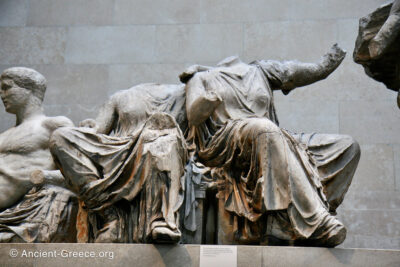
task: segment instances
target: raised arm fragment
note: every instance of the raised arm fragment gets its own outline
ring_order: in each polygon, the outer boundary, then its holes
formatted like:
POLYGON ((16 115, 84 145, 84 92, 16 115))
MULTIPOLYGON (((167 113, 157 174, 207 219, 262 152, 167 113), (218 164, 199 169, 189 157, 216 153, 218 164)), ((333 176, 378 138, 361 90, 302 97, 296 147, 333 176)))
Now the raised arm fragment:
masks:
POLYGON ((319 62, 315 63, 306 63, 295 61, 278 62, 274 61, 273 64, 268 64, 268 61, 264 63, 264 66, 261 65, 265 70, 274 89, 281 89, 286 94, 290 92, 294 88, 308 85, 326 78, 338 67, 343 60, 346 54, 347 53, 336 44, 334 44, 328 53, 323 56, 319 62))

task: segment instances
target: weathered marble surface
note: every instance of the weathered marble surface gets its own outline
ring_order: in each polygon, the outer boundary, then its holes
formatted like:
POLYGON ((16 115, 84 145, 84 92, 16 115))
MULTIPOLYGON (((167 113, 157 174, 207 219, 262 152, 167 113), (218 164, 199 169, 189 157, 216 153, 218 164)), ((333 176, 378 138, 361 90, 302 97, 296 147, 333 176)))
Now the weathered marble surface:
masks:
MULTIPOLYGON (((342 243, 346 235, 346 229, 334 216, 337 208, 342 202, 350 184, 359 160, 359 146, 350 136, 315 134, 293 134, 279 127, 274 105, 272 90, 281 90, 286 95, 295 88, 324 79, 339 66, 346 54, 342 49, 336 45, 317 63, 262 61, 245 64, 235 57, 225 59, 215 68, 198 65, 190 66, 180 77, 186 85, 143 84, 116 93, 104 104, 95 120, 87 119, 81 122, 79 127, 73 127, 65 118, 44 137, 48 156, 50 150, 59 171, 43 167, 30 170, 30 181, 38 185, 51 184, 61 185, 75 193, 80 200, 77 233, 80 242, 140 242, 180 242, 182 230, 185 234, 184 242, 216 242, 220 244, 294 244, 332 247, 342 243), (178 212, 185 198, 184 209, 178 212)), ((2 79, 3 100, 9 111, 17 114, 17 125, 23 118, 19 111, 8 107, 8 79, 2 79)), ((31 114, 40 111, 38 104, 31 114)))
POLYGON ((388 89, 398 92, 397 102, 400 109, 400 106, 400 22, 400 0, 395 0, 393 3, 382 6, 370 14, 360 19, 359 31, 353 55, 354 61, 360 64, 364 67, 366 74, 376 80, 384 83, 388 89))
MULTIPOLYGON (((291 59, 315 61, 331 43, 337 42, 349 52, 353 51, 359 18, 371 12, 387 1, 377 0, 315 0, 307 1, 285 0, 256 0, 252 1, 232 0, 183 0, 169 1, 168 8, 164 8, 164 0, 153 1, 153 5, 141 0, 93 1, 35 0, 1 0, 0 5, 1 49, 0 72, 9 67, 26 64, 44 74, 49 83, 44 103, 44 108, 48 116, 67 115, 76 125, 83 119, 97 116, 98 104, 106 101, 109 96, 118 90, 146 82, 179 83, 178 74, 193 62, 213 66, 224 57, 237 54, 247 63, 258 58, 282 60, 291 59), (154 53, 162 54, 157 49, 165 51, 186 50, 180 51, 190 55, 201 49, 202 53, 196 59, 178 63, 179 58, 168 57, 164 60, 142 59, 132 57, 125 63, 92 64, 87 60, 82 60, 81 64, 68 64, 74 55, 65 52, 76 40, 75 36, 61 35, 57 38, 44 39, 57 31, 67 33, 74 28, 91 27, 106 32, 111 27, 117 30, 130 26, 153 26, 144 28, 157 36, 146 45, 155 48, 154 53), (196 30, 196 38, 209 40, 200 47, 186 37, 193 28, 210 28, 208 24, 214 25, 215 40, 209 36, 210 30, 196 30), (234 25, 238 32, 236 38, 228 37, 219 42, 218 36, 227 29, 225 25, 234 25), (157 37, 166 29, 171 32, 177 32, 174 39, 167 40, 157 37), (57 49, 57 57, 52 57, 53 50, 45 50, 48 43, 57 49), (201 60, 205 55, 210 55, 211 50, 213 54, 208 63, 201 60), (94 4, 99 12, 92 13, 94 4), (175 45, 184 42, 182 48, 175 45), (40 41, 44 46, 36 46, 40 41), (40 10, 47 12, 40 15, 40 10)), ((385 145, 395 148, 400 145, 400 112, 395 104, 397 95, 380 83, 366 76, 362 66, 357 64, 348 56, 341 65, 328 79, 294 91, 287 97, 276 91, 274 98, 281 127, 294 131, 348 134, 365 146, 385 145)), ((348 193, 338 213, 349 219, 343 221, 346 227, 350 225, 343 247, 386 248, 400 249, 399 213, 400 204, 396 203, 400 182, 400 150, 385 149, 385 153, 376 153, 368 149, 369 157, 363 152, 360 163, 348 193), (377 179, 377 171, 369 172, 375 162, 383 162, 389 168, 377 179), (382 178, 385 186, 374 187, 382 178), (363 229, 361 233, 354 234, 355 227, 363 229), (357 192, 356 188, 362 188, 363 192, 357 192), (362 204, 362 210, 357 209, 362 204)), ((97 57, 109 58, 110 49, 124 49, 127 43, 136 44, 140 34, 112 40, 110 46, 102 47, 105 53, 97 53, 97 57)), ((14 125, 14 118, 0 107, 0 133, 14 125)), ((129 48, 135 53, 137 46, 133 45, 129 48)), ((92 45, 102 44, 102 40, 92 45)))
POLYGON ((184 199, 184 168, 187 158, 186 144, 181 130, 185 129, 186 118, 182 112, 185 103, 183 85, 142 84, 130 89, 117 92, 103 106, 95 120, 89 119, 82 121, 79 127, 71 128, 65 127, 54 132, 51 138, 51 152, 64 177, 69 188, 76 193, 83 203, 82 222, 87 221, 88 227, 80 225, 79 228, 87 228, 86 238, 82 236, 83 241, 93 242, 136 243, 161 242, 178 242, 182 236, 179 227, 179 209, 184 199))
POLYGON ((0 76, 1 88, 0 92, 3 103, 7 112, 15 114, 17 125, 0 134, 0 242, 76 242, 75 222, 77 209, 77 200, 73 193, 61 187, 45 183, 35 186, 31 180, 31 175, 37 171, 59 174, 51 156, 49 148, 50 135, 59 127, 73 125, 71 121, 64 117, 49 117, 45 116, 41 107, 46 88, 46 80, 41 74, 32 69, 24 68, 11 68, 4 71, 0 76))
POLYGON ((182 81, 186 83, 186 107, 189 126, 188 142, 196 147, 198 161, 210 169, 211 176, 217 185, 218 212, 217 243, 222 244, 297 244, 320 246, 336 246, 344 241, 347 229, 333 216, 349 187, 360 157, 359 146, 350 136, 314 134, 292 134, 283 129, 279 128, 273 100, 273 90, 282 90, 285 95, 295 88, 310 84, 325 78, 339 66, 346 53, 336 45, 317 63, 265 61, 256 61, 247 65, 234 57, 225 59, 214 68, 196 65, 192 66, 180 76, 182 81))

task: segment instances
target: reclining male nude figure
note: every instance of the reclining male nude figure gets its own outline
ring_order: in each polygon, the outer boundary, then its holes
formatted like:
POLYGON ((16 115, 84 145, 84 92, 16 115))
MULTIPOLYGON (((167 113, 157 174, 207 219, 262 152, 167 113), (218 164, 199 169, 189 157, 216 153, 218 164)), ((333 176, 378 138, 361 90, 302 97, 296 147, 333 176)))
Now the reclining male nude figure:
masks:
POLYGON ((76 237, 75 222, 77 207, 77 200, 73 193, 61 187, 48 185, 34 187, 30 177, 39 171, 49 177, 53 177, 52 181, 59 182, 63 180, 61 173, 57 170, 49 150, 49 139, 53 131, 60 127, 73 125, 71 121, 65 117, 48 117, 43 114, 42 103, 46 88, 46 80, 41 74, 31 68, 16 67, 5 70, 0 77, 1 87, 0 94, 7 112, 16 115, 16 125, 0 134, 0 242, 74 242, 76 237))

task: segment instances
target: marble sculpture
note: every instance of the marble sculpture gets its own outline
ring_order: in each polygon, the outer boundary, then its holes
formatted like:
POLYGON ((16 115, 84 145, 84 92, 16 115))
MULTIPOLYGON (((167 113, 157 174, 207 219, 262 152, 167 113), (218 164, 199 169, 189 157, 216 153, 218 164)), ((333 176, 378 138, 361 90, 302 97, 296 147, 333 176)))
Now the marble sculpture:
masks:
POLYGON ((213 242, 220 244, 277 244, 333 247, 343 242, 346 235, 346 227, 335 217, 337 207, 341 204, 350 185, 360 157, 359 144, 349 136, 333 134, 295 134, 279 127, 273 99, 273 90, 281 90, 286 94, 297 87, 305 86, 326 78, 339 66, 345 56, 343 49, 335 45, 318 63, 284 62, 261 60, 246 64, 236 57, 227 58, 215 67, 193 65, 180 75, 182 85, 141 84, 116 93, 103 105, 96 119, 85 119, 77 128, 65 117, 50 118, 43 115, 41 105, 45 88, 45 78, 36 71, 25 68, 10 68, 1 75, 1 96, 7 111, 17 115, 17 125, 0 135, 0 188, 1 192, 0 241, 7 242, 18 240, 28 242, 75 242, 59 233, 61 228, 81 242, 168 243, 181 242, 183 233, 200 231, 201 235, 214 235, 213 242), (196 191, 201 184, 207 192, 205 210, 196 213, 196 191), (207 209, 215 209, 216 225, 208 217, 206 226, 197 226, 195 216, 211 216, 207 209), (45 229, 40 222, 54 216, 58 217, 45 229), (79 198, 79 215, 76 207, 79 198))

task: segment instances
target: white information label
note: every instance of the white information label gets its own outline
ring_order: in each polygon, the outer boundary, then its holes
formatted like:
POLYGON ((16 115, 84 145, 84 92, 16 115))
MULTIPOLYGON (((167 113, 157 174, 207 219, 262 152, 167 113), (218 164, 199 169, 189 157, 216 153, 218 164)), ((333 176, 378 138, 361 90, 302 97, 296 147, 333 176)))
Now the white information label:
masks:
POLYGON ((228 246, 212 245, 208 246, 203 244, 200 248, 200 267, 237 267, 237 246, 228 246))

